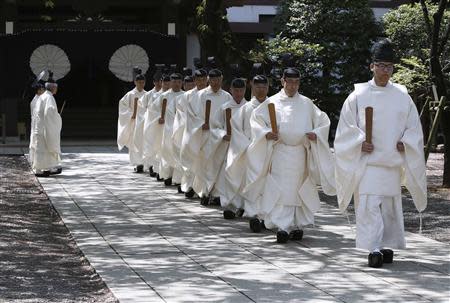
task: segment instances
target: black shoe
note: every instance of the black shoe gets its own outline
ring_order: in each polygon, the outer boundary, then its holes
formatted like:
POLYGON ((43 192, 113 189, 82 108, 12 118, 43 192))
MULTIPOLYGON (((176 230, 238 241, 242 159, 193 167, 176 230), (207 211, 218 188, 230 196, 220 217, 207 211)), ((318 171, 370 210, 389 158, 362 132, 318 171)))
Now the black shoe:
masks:
POLYGON ((383 263, 383 254, 380 252, 373 252, 368 255, 368 265, 369 267, 378 268, 382 267, 383 263))
POLYGON ((236 212, 236 216, 240 218, 242 217, 244 213, 244 209, 239 208, 236 212))
POLYGON ((165 186, 171 186, 172 184, 172 178, 167 178, 169 179, 165 179, 164 182, 165 186))
POLYGON ((159 175, 160 174, 156 174, 156 180, 159 181, 163 181, 162 177, 161 179, 159 175))
POLYGON ((45 170, 40 173, 36 173, 35 176, 38 177, 49 177, 51 173, 50 172, 49 170, 45 170))
POLYGON ((302 240, 303 236, 303 230, 295 230, 291 231, 289 235, 290 235, 290 239, 295 241, 299 241, 302 240))
POLYGON ((277 243, 286 243, 289 239, 289 234, 285 231, 278 231, 277 234, 277 243))
POLYGON ((207 196, 203 196, 205 197, 201 197, 200 202, 201 205, 206 206, 209 204, 209 197, 207 196))
POLYGON ((62 172, 62 168, 57 168, 57 169, 53 171, 51 169, 50 171, 50 175, 54 175, 61 174, 62 172))
POLYGON ((260 222, 262 230, 263 229, 267 229, 267 226, 266 228, 264 220, 261 220, 260 222))
POLYGON ((223 214, 224 219, 231 220, 231 219, 235 219, 236 215, 232 210, 225 210, 224 209, 223 214))
POLYGON ((178 193, 183 194, 184 193, 181 187, 181 185, 178 185, 177 189, 178 191, 178 193))
POLYGON ((261 232, 262 228, 261 224, 259 219, 255 218, 252 218, 251 220, 250 218, 249 225, 252 232, 257 233, 261 232))
POLYGON ((383 263, 393 263, 393 258, 394 254, 393 250, 389 249, 381 249, 380 252, 382 253, 383 257, 383 263))
POLYGON ((189 191, 185 192, 185 197, 188 198, 193 198, 195 194, 195 191, 191 188, 190 187, 189 191))
POLYGON ((220 202, 220 197, 214 197, 211 201, 211 205, 215 205, 219 206, 221 205, 220 202))
POLYGON ((143 173, 143 169, 144 171, 143 166, 144 165, 137 165, 134 170, 134 172, 139 173, 143 173))
POLYGON ((149 169, 149 173, 150 177, 155 177, 158 175, 154 172, 153 167, 154 166, 150 166, 149 169))

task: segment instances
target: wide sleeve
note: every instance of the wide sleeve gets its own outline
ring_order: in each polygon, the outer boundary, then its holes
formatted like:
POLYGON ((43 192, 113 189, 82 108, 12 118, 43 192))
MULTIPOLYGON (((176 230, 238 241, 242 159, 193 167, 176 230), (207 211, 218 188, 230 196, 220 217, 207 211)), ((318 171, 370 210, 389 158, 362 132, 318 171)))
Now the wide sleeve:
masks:
MULTIPOLYGON (((247 150, 247 163, 248 163, 245 183, 246 185, 243 192, 247 199, 251 201, 257 201, 264 189, 265 182, 272 156, 273 151, 273 147, 276 141, 266 139, 266 134, 271 131, 270 121, 268 107, 269 99, 260 105, 251 115, 250 121, 252 137, 252 140, 247 150)), ((278 118, 277 121, 281 121, 278 118)))
POLYGON ((238 191, 244 179, 247 165, 246 160, 245 153, 251 141, 245 134, 244 126, 246 115, 251 114, 249 110, 250 106, 243 106, 238 109, 232 114, 231 123, 231 138, 227 154, 227 158, 225 170, 225 175, 234 191, 238 191))
POLYGON ((185 93, 180 96, 176 102, 176 111, 174 120, 173 125, 173 129, 171 138, 173 142, 173 144, 177 151, 177 153, 179 153, 181 148, 183 132, 185 127, 186 119, 186 113, 185 109, 187 97, 186 93, 185 93))
POLYGON ((356 175, 357 171, 360 166, 366 166, 361 161, 362 155, 361 146, 365 139, 365 132, 359 126, 357 120, 357 101, 356 96, 353 92, 347 99, 342 107, 339 120, 334 143, 335 155, 336 162, 335 169, 336 191, 340 210, 344 212, 350 202, 357 185, 357 180, 356 175))
POLYGON ((404 144, 405 148, 404 157, 405 178, 404 182, 412 197, 415 205, 418 211, 421 212, 427 207, 427 191, 426 166, 424 154, 423 133, 422 128, 416 106, 411 99, 410 104, 406 127, 403 135, 400 141, 404 144))
POLYGON ((335 166, 333 157, 329 147, 328 136, 329 138, 330 121, 327 115, 311 102, 312 109, 311 109, 313 128, 312 132, 316 133, 317 139, 316 141, 310 141, 310 153, 307 154, 312 156, 308 158, 308 165, 311 178, 315 183, 316 185, 320 184, 324 193, 328 195, 336 195, 334 174, 335 166))
POLYGON ((204 108, 203 104, 204 102, 201 94, 194 96, 189 102, 187 108, 187 114, 186 127, 185 131, 183 135, 181 151, 181 159, 183 167, 190 167, 190 163, 196 158, 200 150, 202 143, 202 126, 204 123, 204 108))
POLYGON ((204 154, 206 159, 213 157, 216 150, 220 144, 224 141, 223 138, 226 134, 225 125, 225 114, 226 106, 223 106, 213 114, 210 120, 210 127, 208 139, 205 144, 203 148, 204 154))
POLYGON ((149 121, 148 128, 146 136, 152 139, 152 144, 148 148, 147 152, 147 156, 151 157, 155 157, 161 150, 163 137, 164 125, 159 124, 159 120, 161 116, 162 100, 167 97, 164 95, 160 95, 153 101, 151 105, 151 109, 154 114, 151 121, 149 121))
POLYGON ((122 150, 124 146, 128 146, 130 141, 133 135, 134 123, 136 122, 131 119, 133 112, 129 105, 130 95, 128 92, 119 102, 119 112, 118 121, 117 138, 117 142, 119 150, 122 150))
POLYGON ((57 154, 61 154, 60 143, 60 134, 62 126, 62 120, 60 115, 58 111, 56 103, 53 97, 47 97, 46 100, 46 104, 44 113, 45 121, 45 134, 46 144, 49 151, 57 154))

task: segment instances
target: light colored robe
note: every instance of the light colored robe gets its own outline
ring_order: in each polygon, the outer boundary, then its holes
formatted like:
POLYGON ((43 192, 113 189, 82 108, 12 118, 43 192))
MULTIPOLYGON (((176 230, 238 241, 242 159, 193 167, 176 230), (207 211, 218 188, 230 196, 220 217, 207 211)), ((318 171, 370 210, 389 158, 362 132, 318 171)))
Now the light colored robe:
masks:
MULTIPOLYGON (((236 209, 243 208, 243 200, 240 195, 236 195, 232 187, 225 178, 225 171, 228 147, 229 147, 229 142, 222 139, 226 134, 226 109, 230 108, 233 112, 238 110, 248 102, 244 99, 237 103, 234 99, 222 105, 216 113, 212 121, 211 126, 210 135, 204 148, 204 152, 206 163, 206 181, 208 192, 210 192, 214 189, 213 195, 219 197, 220 197, 221 207, 236 209)), ((234 136, 232 132, 231 137, 234 136)))
MULTIPOLYGON (((173 145, 174 154, 176 157, 177 165, 177 169, 182 170, 181 185, 181 189, 185 192, 189 191, 192 186, 194 176, 190 168, 191 160, 187 161, 183 161, 183 138, 186 131, 187 118, 187 113, 189 102, 198 95, 199 90, 196 86, 195 88, 184 93, 178 100, 176 107, 176 114, 173 127, 172 141, 173 145)), ((185 143, 189 145, 189 142, 185 143)))
POLYGON ((39 100, 40 95, 36 94, 32 100, 30 104, 30 111, 31 117, 30 132, 29 153, 28 158, 31 165, 34 157, 35 148, 36 144, 36 125, 35 127, 36 119, 34 109, 36 105, 38 98, 39 100))
POLYGON ((161 88, 159 91, 152 90, 144 95, 142 98, 142 105, 146 104, 147 106, 144 119, 143 136, 144 137, 143 144, 143 153, 144 163, 145 167, 153 166, 154 171, 158 164, 158 163, 154 157, 155 156, 151 156, 152 146, 154 139, 150 133, 150 127, 154 122, 155 118, 159 118, 158 114, 155 110, 153 104, 159 97, 163 92, 161 88))
POLYGON ((149 91, 145 93, 142 97, 139 98, 138 103, 138 111, 139 113, 136 118, 136 123, 133 142, 136 150, 142 150, 143 163, 146 169, 149 165, 145 157, 145 147, 147 143, 148 145, 148 140, 145 136, 145 122, 147 118, 148 110, 149 106, 153 100, 154 96, 159 92, 154 88, 149 91))
POLYGON ((133 165, 143 165, 143 150, 137 148, 142 145, 141 143, 135 144, 135 141, 143 141, 142 132, 135 136, 136 126, 137 120, 141 120, 143 112, 139 110, 139 106, 136 112, 136 119, 131 119, 134 109, 134 98, 141 98, 146 92, 145 90, 139 91, 135 88, 128 92, 119 102, 119 109, 118 126, 117 139, 118 149, 121 150, 125 147, 127 147, 129 152, 130 162, 133 165))
POLYGON ((37 171, 49 170, 59 166, 61 161, 60 136, 62 125, 62 120, 57 108, 56 102, 51 92, 46 90, 40 97, 36 99, 33 110, 33 115, 34 123, 31 130, 33 139, 30 146, 34 150, 31 161, 33 170, 37 171))
POLYGON ((165 123, 161 125, 158 122, 159 116, 156 120, 153 126, 154 130, 152 132, 156 138, 161 137, 161 146, 159 151, 160 165, 159 171, 160 177, 165 179, 172 178, 174 183, 180 183, 182 174, 181 168, 177 169, 178 168, 172 142, 173 127, 176 111, 176 105, 180 96, 185 92, 181 90, 175 93, 171 88, 170 90, 160 95, 158 99, 154 104, 154 110, 161 113, 163 99, 167 99, 167 102, 165 116, 165 123))
POLYGON ((209 194, 206 181, 206 161, 203 148, 208 140, 210 134, 209 130, 202 130, 202 126, 205 121, 205 108, 206 100, 211 100, 210 123, 210 128, 214 123, 215 112, 224 104, 232 100, 231 94, 221 89, 217 92, 213 92, 210 86, 199 92, 198 96, 192 99, 188 106, 186 131, 183 137, 182 154, 185 159, 192 159, 193 161, 191 169, 195 176, 192 187, 197 194, 202 197, 209 194))
POLYGON ((161 92, 161 90, 158 91, 154 88, 144 94, 138 101, 139 107, 144 113, 141 120, 142 126, 142 155, 145 168, 152 166, 152 162, 148 156, 148 150, 151 140, 151 139, 148 135, 148 128, 152 119, 154 114, 150 108, 153 102, 161 92))
POLYGON ((314 215, 320 207, 320 202, 316 185, 321 184, 325 194, 334 195, 333 161, 328 142, 328 137, 330 122, 326 114, 318 109, 310 99, 297 93, 294 97, 288 97, 282 89, 278 94, 274 95, 254 110, 250 121, 252 132, 252 141, 247 150, 248 155, 247 184, 244 190, 246 198, 258 204, 259 218, 264 219, 266 227, 288 231, 294 228, 314 223, 314 215), (274 103, 277 117, 279 141, 266 140, 266 134, 271 131, 268 103, 274 103), (305 134, 309 132, 314 132, 317 136, 317 141, 309 141, 305 134))
MULTIPOLYGON (((232 134, 228 150, 224 176, 231 190, 231 195, 227 198, 230 202, 234 199, 243 199, 242 194, 243 189, 245 186, 245 178, 247 167, 247 149, 251 142, 251 135, 250 118, 253 111, 255 109, 262 103, 253 97, 251 101, 234 111, 231 121, 232 134)), ((257 215, 258 211, 256 208, 256 204, 248 200, 244 200, 244 204, 245 216, 252 217, 257 215)))
POLYGON ((405 87, 400 85, 389 82, 386 87, 378 87, 372 79, 369 83, 356 84, 354 92, 349 95, 342 108, 335 141, 337 196, 340 210, 344 213, 354 195, 357 223, 357 247, 371 250, 383 247, 400 248, 405 248, 403 225, 403 217, 401 205, 401 183, 405 184, 412 196, 415 205, 419 212, 423 211, 427 206, 426 172, 423 149, 423 134, 417 110, 405 87), (369 106, 373 107, 373 137, 374 151, 370 153, 361 152, 361 146, 365 139, 365 108, 369 106), (405 149, 404 153, 399 152, 396 146, 398 142, 403 142, 405 149))

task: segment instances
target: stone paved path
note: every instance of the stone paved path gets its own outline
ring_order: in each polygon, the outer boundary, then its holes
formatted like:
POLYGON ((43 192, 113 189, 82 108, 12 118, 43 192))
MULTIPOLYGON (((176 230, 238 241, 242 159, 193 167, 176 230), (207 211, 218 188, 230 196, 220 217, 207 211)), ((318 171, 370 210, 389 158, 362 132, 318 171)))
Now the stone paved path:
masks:
POLYGON ((201 206, 197 200, 188 200, 177 194, 174 187, 167 188, 146 175, 132 173, 126 154, 116 153, 114 147, 65 147, 63 175, 39 180, 82 251, 120 302, 363 302, 450 302, 450 245, 411 233, 407 233, 408 250, 398 252, 395 262, 378 270, 366 267, 366 253, 354 248, 354 228, 334 207, 324 203, 317 217, 315 228, 306 228, 304 240, 281 245, 275 243, 275 234, 269 230, 259 234, 250 233, 246 220, 225 221, 219 208, 201 206))

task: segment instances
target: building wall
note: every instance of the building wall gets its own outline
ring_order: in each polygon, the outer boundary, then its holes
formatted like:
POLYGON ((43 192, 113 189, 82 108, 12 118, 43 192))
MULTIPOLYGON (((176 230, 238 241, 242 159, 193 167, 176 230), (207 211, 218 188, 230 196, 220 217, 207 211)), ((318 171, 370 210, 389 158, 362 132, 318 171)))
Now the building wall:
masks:
POLYGON ((271 6, 267 5, 246 5, 241 7, 233 7, 227 8, 227 16, 229 22, 241 22, 260 23, 260 15, 276 15, 276 11, 277 7, 272 5, 271 6))
MULTIPOLYGON (((269 15, 276 15, 278 1, 260 1, 248 0, 246 1, 239 1, 233 6, 227 7, 227 17, 233 30, 237 32, 251 32, 255 33, 258 31, 256 24, 260 24, 260 33, 266 33, 267 29, 267 18, 262 22, 260 16, 269 15), (265 5, 257 4, 259 3, 263 3, 265 5)), ((376 1, 369 1, 376 19, 381 21, 381 17, 391 9, 408 2, 407 0, 380 0, 376 1)))

